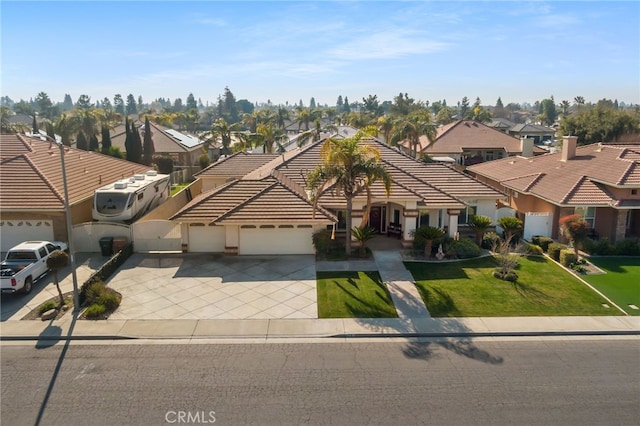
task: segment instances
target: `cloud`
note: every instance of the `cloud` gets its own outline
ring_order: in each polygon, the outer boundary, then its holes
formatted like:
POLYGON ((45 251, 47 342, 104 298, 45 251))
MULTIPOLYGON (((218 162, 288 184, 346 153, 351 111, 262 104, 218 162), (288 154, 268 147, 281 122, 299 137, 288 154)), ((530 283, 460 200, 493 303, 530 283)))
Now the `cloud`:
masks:
POLYGON ((399 29, 393 30, 381 31, 358 38, 355 38, 345 43, 328 50, 328 54, 335 58, 345 60, 388 59, 403 57, 409 55, 418 55, 431 53, 446 50, 452 46, 452 44, 430 39, 425 33, 418 31, 414 31, 399 29))
POLYGON ((194 23, 202 25, 219 27, 223 27, 227 26, 227 22, 225 20, 218 18, 204 17, 194 18, 194 23))

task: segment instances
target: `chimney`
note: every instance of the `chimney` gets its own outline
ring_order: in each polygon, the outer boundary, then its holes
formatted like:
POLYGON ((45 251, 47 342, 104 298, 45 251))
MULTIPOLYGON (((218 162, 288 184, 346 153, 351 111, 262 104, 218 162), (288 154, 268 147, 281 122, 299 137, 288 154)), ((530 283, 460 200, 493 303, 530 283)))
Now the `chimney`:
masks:
POLYGON ((562 154, 561 161, 566 162, 574 158, 575 157, 577 142, 577 136, 564 136, 562 146, 562 154))
POLYGON ((520 139, 520 143, 521 155, 524 157, 529 158, 533 157, 533 154, 534 138, 522 137, 520 139))

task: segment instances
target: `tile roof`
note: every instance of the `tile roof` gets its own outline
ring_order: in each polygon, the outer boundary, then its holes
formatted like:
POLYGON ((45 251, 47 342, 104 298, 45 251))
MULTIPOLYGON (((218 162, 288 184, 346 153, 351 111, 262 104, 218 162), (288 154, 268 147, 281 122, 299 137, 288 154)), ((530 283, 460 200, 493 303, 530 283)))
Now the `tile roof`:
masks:
POLYGON ((10 158, 12 158, 18 155, 31 152, 33 150, 30 143, 24 139, 19 137, 15 134, 0 134, 0 161, 10 158))
POLYGON ((500 183, 506 187, 547 200, 558 205, 620 205, 624 200, 615 199, 608 187, 626 187, 640 188, 640 145, 614 145, 593 144, 577 147, 575 157, 565 162, 561 161, 562 153, 551 153, 531 158, 511 157, 471 166, 468 169, 471 173, 486 177, 500 183))
MULTIPOLYGON (((510 155, 522 154, 520 139, 509 135, 490 126, 470 120, 459 120, 437 128, 435 143, 429 147, 429 142, 425 135, 421 137, 418 151, 424 153, 431 155, 438 155, 462 153, 471 149, 487 149, 504 150, 510 155)), ((534 154, 541 154, 547 152, 539 147, 534 147, 534 154)))
POLYGON ((239 152, 227 157, 226 157, 212 164, 195 174, 196 177, 216 177, 239 178, 280 156, 277 154, 255 154, 243 152, 239 152))
MULTIPOLYGON (((225 173, 236 175, 253 165, 253 169, 240 178, 197 197, 173 216, 171 220, 194 221, 213 223, 248 223, 282 221, 307 222, 313 219, 313 210, 305 191, 307 175, 321 163, 320 152, 323 140, 279 155, 238 153, 203 171, 202 175, 224 177, 225 173)), ((455 169, 436 163, 429 164, 420 162, 375 139, 367 139, 360 143, 374 145, 379 149, 382 160, 392 178, 391 198, 413 200, 423 206, 435 208, 463 208, 466 204, 458 197, 487 198, 502 198, 504 194, 455 169)), ((315 219, 320 221, 337 220, 326 208, 343 208, 345 200, 329 188, 320 197, 315 219)), ((371 188, 373 197, 384 200, 387 196, 381 183, 376 183, 371 188)))
MULTIPOLYGON (((170 129, 150 121, 150 126, 152 130, 152 138, 154 145, 155 152, 159 154, 184 153, 202 149, 202 143, 195 145, 188 146, 182 143, 181 139, 176 137, 169 132, 170 129)), ((111 137, 112 145, 119 148, 126 153, 125 144, 126 137, 124 124, 118 126, 111 131, 111 137)), ((142 141, 143 135, 141 127, 145 124, 137 121, 136 126, 139 130, 142 141)))
MULTIPOLYGON (((8 135, 2 135, 1 144, 13 144, 17 146, 21 143, 29 147, 27 151, 8 158, 2 157, 0 164, 0 205, 3 210, 58 210, 64 208, 64 189, 59 148, 39 139, 29 139, 20 135, 9 135, 17 140, 11 141, 8 135)), ((97 153, 65 147, 65 165, 70 201, 72 205, 94 196, 94 190, 108 183, 139 173, 145 173, 149 167, 97 153)))

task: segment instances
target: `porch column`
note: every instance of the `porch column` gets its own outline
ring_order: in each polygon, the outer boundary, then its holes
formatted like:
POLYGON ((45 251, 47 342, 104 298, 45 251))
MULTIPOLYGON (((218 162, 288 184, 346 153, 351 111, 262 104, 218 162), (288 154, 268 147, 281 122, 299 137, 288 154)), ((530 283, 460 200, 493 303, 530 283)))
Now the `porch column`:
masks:
POLYGON ((448 208, 447 213, 449 216, 449 220, 448 233, 449 237, 453 238, 458 231, 458 218, 460 214, 460 210, 458 209, 449 209, 448 208))
POLYGON ((403 215, 402 234, 402 240, 403 246, 411 245, 411 241, 413 241, 412 233, 416 228, 416 219, 420 212, 416 209, 404 209, 403 215))
POLYGON ((626 230, 627 218, 629 211, 627 210, 617 210, 617 217, 615 229, 615 242, 621 241, 625 238, 626 234, 626 230))

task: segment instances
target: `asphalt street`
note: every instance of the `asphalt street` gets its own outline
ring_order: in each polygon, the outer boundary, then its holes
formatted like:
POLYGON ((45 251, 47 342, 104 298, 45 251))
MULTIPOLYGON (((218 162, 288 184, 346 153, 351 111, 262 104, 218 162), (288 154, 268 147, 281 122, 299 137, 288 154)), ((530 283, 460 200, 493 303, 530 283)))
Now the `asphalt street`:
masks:
POLYGON ((153 344, 79 344, 44 346, 5 344, 1 346, 1 420, 3 425, 156 425, 160 424, 351 425, 369 424, 396 425, 515 425, 637 425, 640 414, 640 341, 633 339, 603 340, 555 339, 535 340, 518 340, 393 342, 389 341, 340 343, 208 344, 179 345, 164 341, 153 344))

